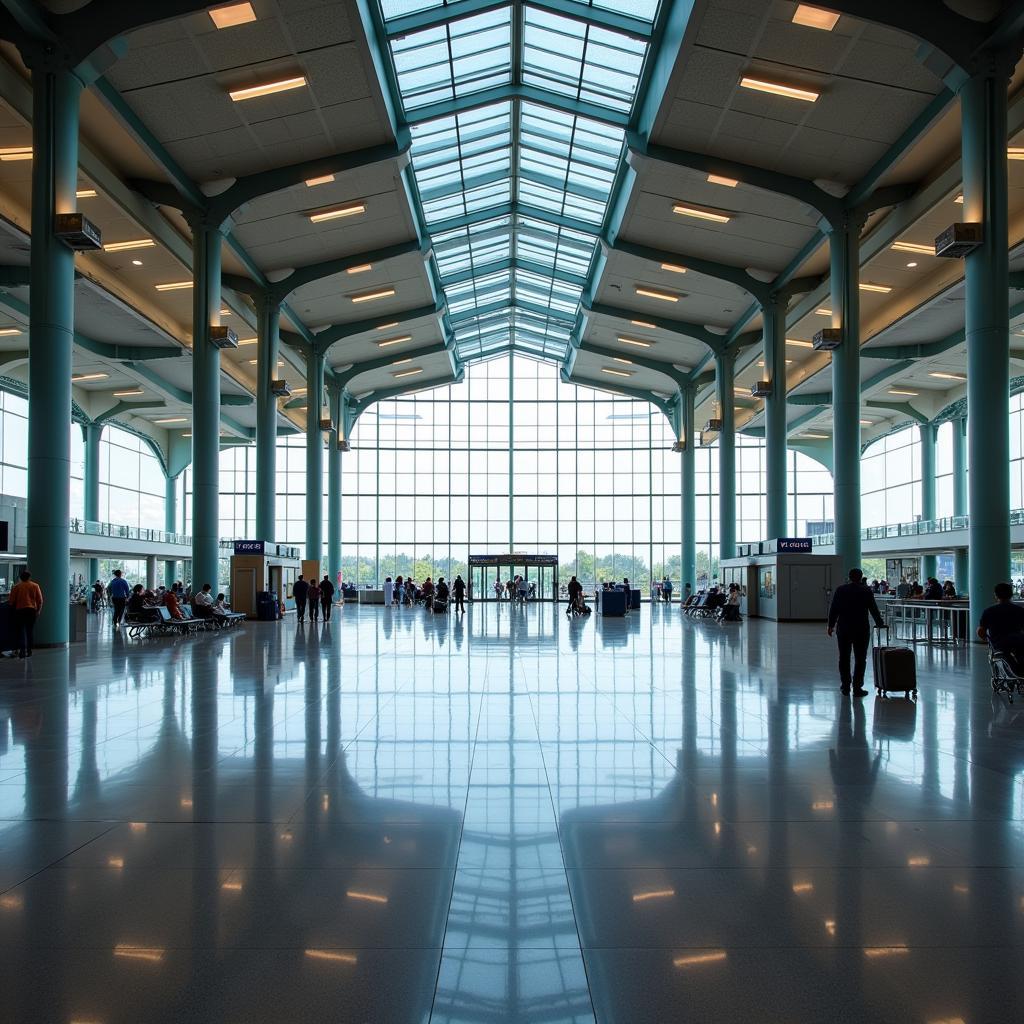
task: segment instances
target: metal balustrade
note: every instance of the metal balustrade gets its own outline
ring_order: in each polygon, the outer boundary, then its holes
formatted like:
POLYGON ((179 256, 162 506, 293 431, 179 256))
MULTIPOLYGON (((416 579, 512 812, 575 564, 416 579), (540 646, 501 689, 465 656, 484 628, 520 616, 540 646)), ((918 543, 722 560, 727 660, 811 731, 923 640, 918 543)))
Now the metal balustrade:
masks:
MULTIPOLYGON (((918 520, 908 523, 892 524, 861 529, 861 540, 876 540, 916 536, 964 530, 969 527, 969 517, 965 515, 944 517, 930 520, 918 520)), ((824 533, 812 537, 813 547, 835 545, 835 533, 824 533)), ((1010 517, 1011 525, 1024 524, 1024 509, 1011 510, 1010 517)))

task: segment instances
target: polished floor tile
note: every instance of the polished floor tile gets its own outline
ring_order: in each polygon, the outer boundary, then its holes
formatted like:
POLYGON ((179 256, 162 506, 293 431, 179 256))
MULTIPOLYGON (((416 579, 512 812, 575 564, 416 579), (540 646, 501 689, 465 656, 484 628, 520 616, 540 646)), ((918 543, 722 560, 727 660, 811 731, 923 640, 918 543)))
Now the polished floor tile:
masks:
POLYGON ((835 651, 819 626, 690 622, 675 609, 646 606, 626 620, 569 621, 555 606, 484 606, 458 619, 417 610, 346 607, 325 626, 251 623, 231 634, 136 642, 104 632, 67 652, 40 652, 29 662, 0 662, 0 985, 5 1015, 19 1022, 341 1021, 345 1024, 669 1024, 677 1021, 1003 1023, 1024 1017, 1024 985, 1015 965, 1024 942, 1024 713, 991 694, 983 650, 919 649, 920 702, 843 701, 834 678, 835 651))

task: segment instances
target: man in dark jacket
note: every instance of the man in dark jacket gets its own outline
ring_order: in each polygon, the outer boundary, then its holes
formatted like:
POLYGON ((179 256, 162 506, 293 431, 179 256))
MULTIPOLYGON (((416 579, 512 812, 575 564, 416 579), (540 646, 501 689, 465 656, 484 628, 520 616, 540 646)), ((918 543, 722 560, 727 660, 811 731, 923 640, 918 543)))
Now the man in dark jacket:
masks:
POLYGON ((460 574, 457 574, 456 578, 452 586, 452 592, 454 596, 456 612, 465 612, 464 600, 466 585, 460 574))
POLYGON ((297 615, 297 622, 302 623, 305 617, 309 586, 308 582, 304 580, 304 578, 301 573, 293 585, 293 595, 295 600, 297 615))
POLYGON ((335 589, 328 575, 325 575, 319 586, 320 599, 324 622, 329 621, 335 589))
POLYGON ((863 575, 860 569, 850 569, 849 582, 838 587, 834 591, 829 611, 827 632, 830 637, 836 632, 839 646, 839 668, 842 694, 849 695, 852 687, 854 694, 861 698, 868 693, 863 687, 868 646, 870 642, 870 616, 878 627, 883 627, 884 623, 870 588, 863 583, 863 575), (854 659, 853 675, 851 681, 850 660, 851 651, 854 659))

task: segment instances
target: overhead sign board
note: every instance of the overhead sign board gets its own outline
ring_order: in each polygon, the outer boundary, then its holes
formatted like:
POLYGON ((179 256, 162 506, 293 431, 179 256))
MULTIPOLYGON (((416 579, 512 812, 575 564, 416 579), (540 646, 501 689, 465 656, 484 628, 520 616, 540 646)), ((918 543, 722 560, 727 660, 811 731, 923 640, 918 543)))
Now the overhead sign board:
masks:
POLYGON ((813 547, 811 538, 779 538, 777 542, 776 552, 811 552, 813 547))
POLYGON ((247 554, 265 554, 265 541, 261 540, 240 540, 236 539, 234 542, 234 552, 236 555, 247 554))

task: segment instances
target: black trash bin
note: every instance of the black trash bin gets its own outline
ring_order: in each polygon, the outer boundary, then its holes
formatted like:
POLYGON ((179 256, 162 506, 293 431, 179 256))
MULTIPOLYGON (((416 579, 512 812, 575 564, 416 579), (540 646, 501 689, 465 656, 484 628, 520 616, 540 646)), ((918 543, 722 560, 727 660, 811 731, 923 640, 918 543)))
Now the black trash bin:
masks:
POLYGON ((280 617, 280 612, 279 605, 276 593, 264 591, 257 594, 256 604, 257 618, 260 621, 277 621, 280 617))

